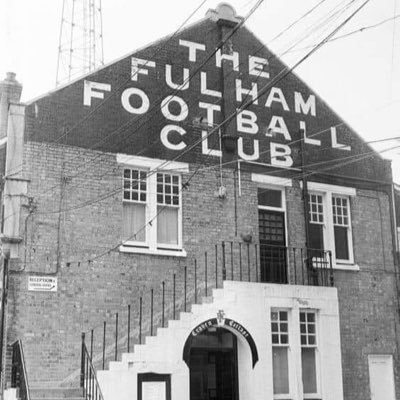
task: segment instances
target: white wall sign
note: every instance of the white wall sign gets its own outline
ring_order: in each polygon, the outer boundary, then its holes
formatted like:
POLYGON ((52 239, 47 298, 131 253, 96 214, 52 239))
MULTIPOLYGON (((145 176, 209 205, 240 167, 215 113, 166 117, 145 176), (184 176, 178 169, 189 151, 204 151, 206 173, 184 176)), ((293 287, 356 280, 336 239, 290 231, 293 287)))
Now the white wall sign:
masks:
MULTIPOLYGON (((324 146, 350 152, 351 146, 340 142, 343 132, 336 128, 341 124, 331 127, 330 137, 321 136, 325 131, 316 133, 312 131, 312 119, 319 117, 317 97, 306 89, 305 93, 290 88, 271 87, 268 93, 263 93, 256 81, 243 83, 242 79, 235 79, 234 99, 229 100, 237 103, 236 128, 240 133, 238 155, 244 160, 253 161, 260 160, 260 153, 269 153, 270 164, 282 168, 291 168, 294 162, 290 145, 281 143, 282 138, 287 142, 292 142, 292 135, 302 129, 305 144, 321 147, 321 139, 324 139, 324 146), (253 100, 252 109, 239 110, 246 98, 247 95, 253 100), (298 127, 292 126, 289 131, 289 120, 297 121, 298 127), (265 108, 270 109, 265 118, 258 118, 266 112, 265 108), (309 137, 307 137, 306 121, 310 128, 309 137), (279 143, 275 141, 275 137, 280 137, 279 143), (274 115, 276 109, 280 115, 274 115), (259 104, 263 96, 263 104, 259 104), (266 137, 270 139, 259 141, 266 137)), ((202 131, 202 155, 222 157, 222 151, 208 148, 207 140, 204 136, 208 137, 221 109, 220 105, 216 105, 209 100, 209 96, 223 98, 223 93, 208 87, 207 81, 213 73, 212 71, 200 71, 199 84, 193 87, 193 82, 189 82, 189 68, 178 67, 178 81, 172 79, 172 65, 159 62, 132 57, 129 75, 134 86, 126 88, 121 94, 121 106, 130 114, 145 114, 156 105, 151 103, 152 84, 161 85, 160 77, 164 79, 167 86, 180 91, 192 90, 188 98, 194 98, 193 90, 200 89, 198 105, 189 105, 183 98, 173 95, 168 95, 161 101, 160 110, 164 118, 178 124, 161 126, 160 137, 163 146, 169 150, 182 151, 188 144, 189 136, 180 139, 179 143, 169 141, 169 133, 173 131, 182 136, 186 134, 186 130, 179 123, 187 124, 190 111, 193 106, 198 117, 197 107, 201 109, 200 117, 207 120, 210 131, 202 131), (133 87, 140 82, 141 85, 148 85, 149 96, 142 88, 133 87), (138 105, 131 99, 139 97, 138 105)), ((223 54, 219 49, 215 56, 215 73, 222 65, 223 60, 232 64, 234 70, 240 72, 243 79, 274 78, 267 59, 249 55, 244 55, 232 49, 229 54, 223 54), (238 61, 248 57, 248 68, 238 61)), ((105 99, 105 92, 112 92, 119 89, 108 83, 85 80, 83 90, 83 106, 93 107, 99 105, 93 99, 105 99)), ((179 45, 188 48, 187 56, 188 62, 196 63, 198 52, 206 51, 206 45, 185 40, 179 40, 179 45)))
POLYGON ((41 276, 29 276, 28 279, 28 291, 52 292, 57 292, 57 278, 55 277, 41 276))
POLYGON ((371 400, 395 400, 395 392, 393 362, 393 355, 378 355, 370 354, 368 357, 369 374, 370 382, 371 400))
POLYGON ((166 398, 166 383, 164 382, 158 382, 148 381, 142 383, 142 400, 165 400, 166 398))

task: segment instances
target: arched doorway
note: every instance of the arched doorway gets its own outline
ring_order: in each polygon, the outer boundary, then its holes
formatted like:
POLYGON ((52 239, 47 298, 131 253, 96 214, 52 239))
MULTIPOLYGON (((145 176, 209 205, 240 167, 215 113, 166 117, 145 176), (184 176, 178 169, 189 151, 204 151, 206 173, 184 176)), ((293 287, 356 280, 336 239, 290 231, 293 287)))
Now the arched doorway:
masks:
POLYGON ((237 350, 237 338, 233 333, 222 327, 211 326, 195 336, 191 342, 188 364, 190 372, 190 400, 238 400, 238 373, 237 350))

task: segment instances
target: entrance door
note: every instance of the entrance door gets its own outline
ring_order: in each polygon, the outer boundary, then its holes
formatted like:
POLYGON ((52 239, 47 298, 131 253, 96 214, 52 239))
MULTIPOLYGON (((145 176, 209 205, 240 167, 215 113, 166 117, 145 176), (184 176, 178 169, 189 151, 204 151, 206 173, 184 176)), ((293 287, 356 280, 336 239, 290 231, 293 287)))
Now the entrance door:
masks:
POLYGON ((259 208, 259 227, 260 249, 260 264, 261 282, 282 283, 287 283, 287 259, 285 243, 285 216, 284 212, 274 211, 262 209, 259 208))
POLYGON ((193 343, 190 355, 190 400, 237 400, 237 372, 236 349, 236 338, 231 332, 218 328, 213 332, 206 332, 200 335, 198 343, 193 343), (207 344, 207 347, 202 347, 207 344))

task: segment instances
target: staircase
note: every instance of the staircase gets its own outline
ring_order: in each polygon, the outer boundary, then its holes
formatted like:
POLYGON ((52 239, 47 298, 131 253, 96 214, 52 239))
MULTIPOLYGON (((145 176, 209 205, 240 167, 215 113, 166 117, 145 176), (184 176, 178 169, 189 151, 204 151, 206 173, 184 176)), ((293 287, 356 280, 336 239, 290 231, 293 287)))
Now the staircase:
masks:
MULTIPOLYGON (((106 338, 106 321, 102 324, 88 332, 82 348, 86 358, 82 365, 85 370, 77 369, 61 381, 47 384, 44 378, 45 387, 32 387, 32 396, 17 396, 22 400, 60 400, 65 399, 76 400, 84 398, 94 400, 116 400, 115 391, 119 394, 118 400, 125 400, 124 396, 128 393, 126 400, 135 400, 137 395, 137 376, 142 373, 156 373, 183 377, 179 395, 175 394, 177 399, 187 399, 189 395, 189 382, 188 367, 184 361, 182 353, 186 342, 192 331, 198 324, 210 319, 215 319, 222 309, 228 319, 237 319, 238 325, 243 324, 255 331, 259 328, 254 322, 264 320, 266 316, 259 313, 266 307, 259 299, 265 299, 265 291, 274 292, 278 287, 290 297, 295 285, 301 285, 307 293, 319 292, 324 293, 325 289, 312 286, 333 286, 332 267, 327 260, 327 253, 317 259, 322 261, 320 268, 314 268, 314 261, 310 264, 304 256, 308 252, 301 249, 289 248, 279 249, 279 255, 283 251, 287 256, 277 264, 283 270, 285 279, 276 281, 277 284, 266 284, 258 283, 260 278, 258 257, 278 250, 259 249, 257 244, 252 248, 247 244, 222 242, 221 249, 216 245, 211 258, 206 251, 202 264, 195 259, 193 266, 182 268, 177 276, 162 282, 159 288, 151 289, 147 295, 143 294, 143 303, 147 308, 142 310, 142 296, 135 303, 127 306, 129 311, 116 313, 113 321, 107 320, 107 334, 112 336, 106 338), (310 275, 310 270, 319 274, 310 275), (108 370, 101 371, 108 366, 108 370)), ((17 395, 10 392, 9 400, 14 400, 17 395)))
POLYGON ((30 400, 83 400, 83 392, 81 388, 62 388, 56 387, 58 388, 36 388, 30 389, 30 400))
POLYGON ((19 399, 30 400, 83 400, 83 390, 80 388, 58 388, 47 387, 43 388, 30 388, 28 397, 21 395, 19 388, 12 388, 5 390, 4 400, 15 400, 19 399))
MULTIPOLYGON (((251 303, 257 298, 255 292, 260 290, 263 285, 255 283, 245 283, 225 281, 222 288, 212 290, 212 296, 203 297, 201 304, 193 304, 189 312, 180 312, 178 320, 169 320, 167 328, 158 327, 155 336, 147 336, 143 344, 134 345, 133 352, 123 353, 120 361, 109 361, 109 370, 97 371, 97 378, 105 400, 131 400, 136 399, 138 380, 138 375, 143 373, 166 374, 176 377, 182 382, 178 385, 175 384, 171 398, 182 399, 189 398, 189 369, 183 358, 183 351, 186 342, 194 328, 211 319, 216 319, 218 314, 223 315, 232 320, 237 320, 249 326, 254 323, 254 317, 263 307, 252 307, 251 303), (248 321, 243 321, 244 312, 246 308, 252 311, 248 321)), ((248 368, 252 368, 250 359, 248 368)))

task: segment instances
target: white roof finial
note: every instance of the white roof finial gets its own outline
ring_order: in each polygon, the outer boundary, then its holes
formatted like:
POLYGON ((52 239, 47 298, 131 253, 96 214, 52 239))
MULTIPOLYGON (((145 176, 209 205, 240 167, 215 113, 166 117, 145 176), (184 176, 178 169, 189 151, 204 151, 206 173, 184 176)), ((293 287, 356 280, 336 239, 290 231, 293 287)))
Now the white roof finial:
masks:
POLYGON ((217 6, 216 10, 210 9, 207 11, 206 16, 212 20, 216 22, 221 21, 219 20, 225 21, 236 24, 242 22, 243 18, 236 15, 236 11, 235 10, 230 4, 226 3, 221 3, 217 6))

